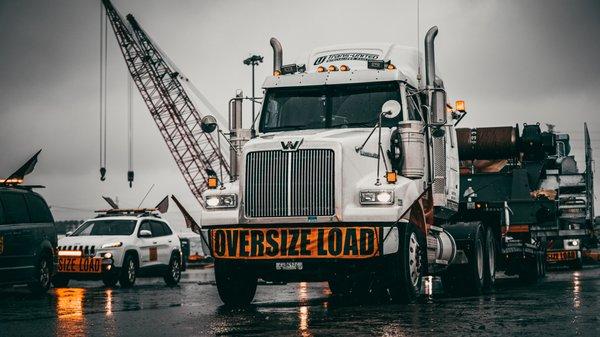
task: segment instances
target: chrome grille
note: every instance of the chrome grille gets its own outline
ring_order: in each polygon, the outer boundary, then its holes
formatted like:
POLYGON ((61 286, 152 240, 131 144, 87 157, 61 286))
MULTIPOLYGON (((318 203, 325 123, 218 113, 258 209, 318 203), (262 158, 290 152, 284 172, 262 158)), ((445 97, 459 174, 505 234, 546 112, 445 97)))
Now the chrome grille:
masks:
POLYGON ((246 157, 245 212, 248 217, 320 216, 333 215, 335 211, 334 198, 334 151, 327 149, 307 149, 290 152, 286 152, 278 150, 270 151, 250 152, 246 157))

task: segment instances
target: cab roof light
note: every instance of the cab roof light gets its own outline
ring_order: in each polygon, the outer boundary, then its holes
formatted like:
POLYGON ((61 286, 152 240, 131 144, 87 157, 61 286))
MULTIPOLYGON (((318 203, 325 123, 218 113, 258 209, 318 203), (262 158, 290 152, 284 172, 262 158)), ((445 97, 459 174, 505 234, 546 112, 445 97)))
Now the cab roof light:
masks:
POLYGON ((279 76, 281 75, 281 71, 279 70, 274 70, 273 72, 273 76, 279 76))
POLYGON ((334 72, 338 70, 338 68, 334 65, 329 65, 327 69, 329 73, 330 72, 334 72))
POLYGON ((394 64, 388 63, 386 67, 387 70, 395 70, 396 68, 396 66, 394 64))
POLYGON ((341 65, 339 68, 340 71, 348 71, 350 70, 349 66, 345 65, 341 65))
POLYGON ((218 178, 213 176, 209 177, 208 178, 207 183, 207 187, 210 189, 216 189, 218 185, 218 178))
POLYGON ((325 70, 325 67, 321 66, 319 66, 316 71, 319 73, 325 72, 326 68, 325 70))
POLYGON ((9 178, 11 179, 0 178, 0 184, 5 185, 17 185, 22 184, 24 180, 20 178, 9 178))

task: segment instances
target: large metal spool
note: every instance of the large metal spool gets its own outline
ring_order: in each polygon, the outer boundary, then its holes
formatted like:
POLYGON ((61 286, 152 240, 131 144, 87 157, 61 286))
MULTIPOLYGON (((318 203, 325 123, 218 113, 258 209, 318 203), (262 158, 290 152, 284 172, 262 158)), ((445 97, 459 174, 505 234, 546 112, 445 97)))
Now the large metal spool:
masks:
POLYGON ((459 157, 462 160, 473 160, 478 159, 487 160, 510 159, 518 156, 518 146, 519 132, 518 127, 506 126, 508 127, 485 127, 469 129, 470 128, 460 128, 456 130, 457 134, 459 157))

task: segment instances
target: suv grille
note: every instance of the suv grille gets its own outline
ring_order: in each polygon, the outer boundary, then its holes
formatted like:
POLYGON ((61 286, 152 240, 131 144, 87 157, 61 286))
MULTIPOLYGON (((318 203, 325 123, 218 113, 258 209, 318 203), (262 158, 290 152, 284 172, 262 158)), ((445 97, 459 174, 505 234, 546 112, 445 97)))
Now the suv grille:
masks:
POLYGON ((292 152, 286 152, 279 150, 252 152, 247 154, 246 161, 245 204, 245 212, 248 217, 275 217, 298 216, 326 216, 333 215, 335 211, 334 194, 334 151, 327 149, 306 149, 292 152))

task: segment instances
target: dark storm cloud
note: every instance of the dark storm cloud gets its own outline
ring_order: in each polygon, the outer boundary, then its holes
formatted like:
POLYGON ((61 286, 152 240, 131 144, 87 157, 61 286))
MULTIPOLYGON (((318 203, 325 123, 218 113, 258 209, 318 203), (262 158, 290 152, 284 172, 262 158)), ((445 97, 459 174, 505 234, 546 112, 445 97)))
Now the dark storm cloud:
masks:
MULTIPOLYGON (((48 185, 43 193, 52 205, 86 209, 105 207, 99 195, 119 196, 123 203, 136 206, 151 185, 156 184, 149 198, 153 203, 169 192, 179 195, 187 206, 195 204, 157 129, 136 92, 134 125, 136 182, 131 190, 126 185, 127 156, 126 143, 126 75, 124 63, 109 31, 109 106, 108 182, 98 182, 99 0, 0 0, 0 176, 7 174, 39 148, 44 148, 38 167, 28 182, 48 185)), ((600 2, 547 0, 513 1, 464 1, 421 0, 421 39, 432 24, 440 27, 437 48, 439 67, 452 99, 465 98, 470 113, 463 123, 468 126, 485 125, 511 125, 517 122, 551 122, 568 132, 580 132, 582 121, 589 121, 597 152, 600 156, 600 119, 597 111, 600 104, 600 46, 595 35, 600 29, 600 2)), ((317 46, 364 41, 388 41, 415 46, 417 41, 416 1, 378 1, 376 6, 367 6, 364 1, 259 1, 207 0, 203 1, 113 0, 122 14, 132 12, 145 29, 187 74, 220 111, 227 111, 227 101, 238 87, 249 93, 249 71, 241 62, 251 51, 265 55, 265 64, 258 68, 257 79, 270 74, 271 54, 267 39, 274 35, 283 42, 285 62, 293 62, 298 55, 317 46)), ((85 217, 91 214, 56 208, 57 218, 85 217)), ((576 154, 581 157, 581 134, 574 134, 576 154)))

